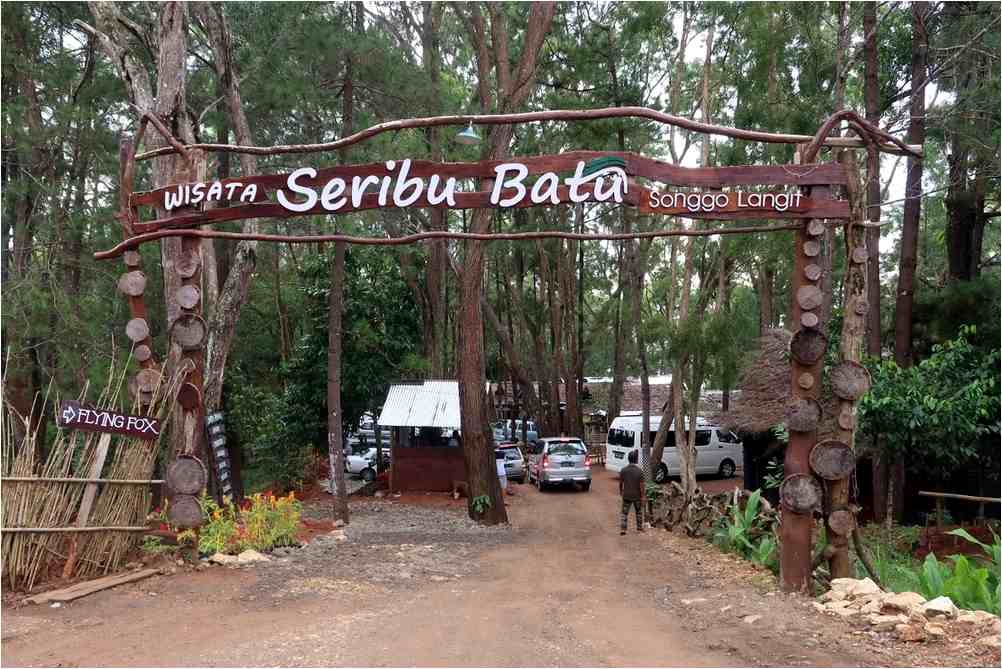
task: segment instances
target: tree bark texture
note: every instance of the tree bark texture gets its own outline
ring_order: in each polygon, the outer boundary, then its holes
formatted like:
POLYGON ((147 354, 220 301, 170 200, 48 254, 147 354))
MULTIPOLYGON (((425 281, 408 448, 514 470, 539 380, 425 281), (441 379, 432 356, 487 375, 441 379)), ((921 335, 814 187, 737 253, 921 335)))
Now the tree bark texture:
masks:
POLYGON ((332 485, 334 496, 333 513, 335 518, 349 523, 348 497, 345 476, 345 459, 343 433, 343 419, 341 405, 341 350, 345 244, 338 241, 334 246, 331 268, 331 280, 329 294, 327 383, 328 446, 332 485))

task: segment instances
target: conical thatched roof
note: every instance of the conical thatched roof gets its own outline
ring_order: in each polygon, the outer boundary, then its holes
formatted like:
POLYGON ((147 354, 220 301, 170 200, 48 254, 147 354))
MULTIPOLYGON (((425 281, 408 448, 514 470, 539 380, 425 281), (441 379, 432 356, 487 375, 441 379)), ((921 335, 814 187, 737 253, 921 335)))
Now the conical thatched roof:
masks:
MULTIPOLYGON (((792 391, 790 354, 789 349, 792 334, 784 329, 769 329, 760 337, 757 353, 746 368, 739 382, 740 395, 731 404, 730 409, 719 417, 720 424, 733 431, 747 434, 762 433, 785 422, 785 415, 792 391)), ((823 413, 822 421, 819 427, 819 438, 834 433, 835 402, 829 397, 821 397, 823 413)))

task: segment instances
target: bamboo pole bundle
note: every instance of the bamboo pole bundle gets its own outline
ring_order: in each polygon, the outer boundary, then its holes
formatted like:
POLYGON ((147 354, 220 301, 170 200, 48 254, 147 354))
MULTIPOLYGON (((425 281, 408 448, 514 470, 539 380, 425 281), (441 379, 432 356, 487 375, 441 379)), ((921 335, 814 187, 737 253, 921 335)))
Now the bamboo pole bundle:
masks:
MULTIPOLYGON (((111 527, 124 527, 144 525, 151 502, 151 486, 138 486, 104 485, 90 515, 90 524, 111 527)), ((84 535, 79 540, 79 574, 92 575, 112 571, 120 565, 124 558, 140 541, 140 534, 133 532, 111 531, 84 535)), ((122 437, 117 440, 105 478, 114 479, 150 479, 160 448, 160 440, 151 442, 133 438, 122 437)), ((154 391, 151 403, 147 407, 134 403, 133 413, 160 418, 163 425, 173 408, 177 390, 184 378, 180 373, 168 379, 162 379, 154 391)))

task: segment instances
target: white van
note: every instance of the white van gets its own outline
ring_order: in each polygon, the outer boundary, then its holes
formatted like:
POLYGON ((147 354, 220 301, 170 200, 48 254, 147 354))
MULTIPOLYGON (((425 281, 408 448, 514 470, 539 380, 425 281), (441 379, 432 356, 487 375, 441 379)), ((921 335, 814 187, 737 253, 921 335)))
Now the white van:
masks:
MULTIPOLYGON (((737 468, 743 465, 743 449, 741 440, 731 432, 697 418, 696 439, 696 474, 716 474, 724 478, 732 478, 737 468)), ((642 436, 642 414, 638 412, 627 412, 612 420, 607 438, 605 468, 618 473, 627 465, 629 452, 640 449, 642 436)), ((680 463, 675 443, 675 432, 673 426, 668 432, 661 463, 653 476, 658 483, 666 481, 669 476, 678 476, 680 472, 680 463)), ((650 444, 652 448, 661 420, 661 415, 650 415, 650 444)))

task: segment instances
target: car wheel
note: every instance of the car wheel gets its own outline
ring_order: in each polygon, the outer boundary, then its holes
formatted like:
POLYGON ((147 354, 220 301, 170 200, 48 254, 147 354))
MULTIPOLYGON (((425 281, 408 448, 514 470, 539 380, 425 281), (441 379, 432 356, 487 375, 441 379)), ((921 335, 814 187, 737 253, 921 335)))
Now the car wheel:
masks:
POLYGON ((720 465, 718 473, 720 477, 725 478, 732 478, 735 474, 736 468, 734 462, 726 458, 720 465))
POLYGON ((669 477, 668 470, 665 464, 661 463, 656 471, 654 475, 654 481, 657 483, 662 484, 666 482, 669 477))
POLYGON ((543 492, 547 490, 547 485, 539 478, 537 478, 537 486, 540 492, 543 492))
POLYGON ((589 482, 582 484, 582 490, 587 493, 590 489, 591 483, 589 480, 589 482))
POLYGON ((376 473, 374 469, 370 467, 367 467, 360 472, 362 480, 366 482, 370 482, 374 481, 376 477, 376 473))

